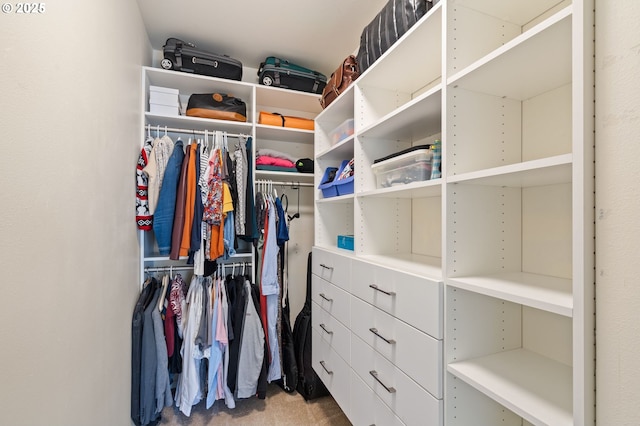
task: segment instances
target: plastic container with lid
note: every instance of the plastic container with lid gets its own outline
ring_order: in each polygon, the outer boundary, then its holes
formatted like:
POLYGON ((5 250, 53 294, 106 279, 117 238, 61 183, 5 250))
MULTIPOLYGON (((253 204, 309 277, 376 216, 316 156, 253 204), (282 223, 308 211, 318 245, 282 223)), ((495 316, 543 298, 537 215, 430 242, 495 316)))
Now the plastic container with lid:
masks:
POLYGON ((330 133, 330 139, 332 146, 343 140, 354 134, 354 119, 352 118, 346 120, 336 128, 330 133))
POLYGON ((385 188, 409 183, 417 181, 422 181, 429 180, 431 176, 431 172, 433 152, 429 147, 415 147, 419 148, 401 152, 399 155, 392 155, 372 165, 372 169, 376 177, 377 188, 385 188))

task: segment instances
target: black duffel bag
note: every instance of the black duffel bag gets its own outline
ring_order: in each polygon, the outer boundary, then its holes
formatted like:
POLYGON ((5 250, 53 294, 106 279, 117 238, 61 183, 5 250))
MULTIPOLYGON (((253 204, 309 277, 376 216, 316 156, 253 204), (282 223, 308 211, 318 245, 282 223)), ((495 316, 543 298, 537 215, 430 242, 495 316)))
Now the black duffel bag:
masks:
POLYGON ((207 94, 192 94, 189 99, 186 112, 186 116, 245 122, 247 121, 246 112, 246 103, 240 99, 227 94, 215 93, 209 93, 207 94))
POLYGON ((362 31, 359 49, 357 55, 357 59, 360 75, 369 67, 438 2, 438 0, 389 0, 383 8, 367 26, 362 31))

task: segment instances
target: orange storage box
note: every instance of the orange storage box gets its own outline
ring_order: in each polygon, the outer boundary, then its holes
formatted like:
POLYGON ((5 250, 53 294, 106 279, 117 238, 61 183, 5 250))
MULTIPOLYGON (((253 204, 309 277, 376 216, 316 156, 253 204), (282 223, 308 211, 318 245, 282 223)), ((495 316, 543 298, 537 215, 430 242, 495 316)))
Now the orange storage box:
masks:
POLYGON ((314 130, 314 120, 310 119, 292 116, 287 116, 276 113, 272 113, 261 111, 260 110, 258 123, 261 124, 282 127, 294 128, 306 130, 314 130))

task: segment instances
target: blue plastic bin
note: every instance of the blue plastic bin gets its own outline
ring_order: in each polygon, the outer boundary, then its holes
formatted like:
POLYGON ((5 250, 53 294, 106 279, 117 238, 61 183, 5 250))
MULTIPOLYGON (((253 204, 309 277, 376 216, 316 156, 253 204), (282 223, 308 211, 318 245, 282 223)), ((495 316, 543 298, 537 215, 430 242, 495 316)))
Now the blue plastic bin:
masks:
MULTIPOLYGON (((318 186, 318 189, 322 190, 323 197, 326 198, 334 197, 338 195, 337 189, 334 183, 335 179, 333 181, 322 184, 322 183, 318 186)), ((335 167, 327 167, 321 181, 322 182, 326 181, 331 171, 336 171, 339 169, 335 167)), ((337 172, 336 176, 337 178, 337 172)))
POLYGON ((337 191, 337 195, 345 195, 354 193, 354 175, 344 179, 338 179, 344 168, 349 164, 350 160, 344 160, 341 164, 336 174, 336 177, 334 181, 337 191))

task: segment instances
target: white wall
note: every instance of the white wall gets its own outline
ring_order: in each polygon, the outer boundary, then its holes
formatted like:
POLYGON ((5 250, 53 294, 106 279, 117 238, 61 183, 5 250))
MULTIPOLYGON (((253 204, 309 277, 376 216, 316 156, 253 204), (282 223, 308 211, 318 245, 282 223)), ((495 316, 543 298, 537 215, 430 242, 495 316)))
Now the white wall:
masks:
POLYGON ((2 307, 0 311, 0 425, 129 425, 130 410, 131 314, 138 291, 138 254, 135 227, 135 164, 140 147, 140 64, 150 62, 150 48, 136 2, 129 0, 60 0, 45 2, 45 13, 38 15, 0 14, 0 134, 3 140, 0 158, 0 269, 2 273, 2 307))
POLYGON ((640 411, 637 406, 640 398, 640 120, 640 4, 637 0, 596 0, 596 271, 597 373, 596 377, 597 399, 596 411, 598 425, 640 425, 640 411))

